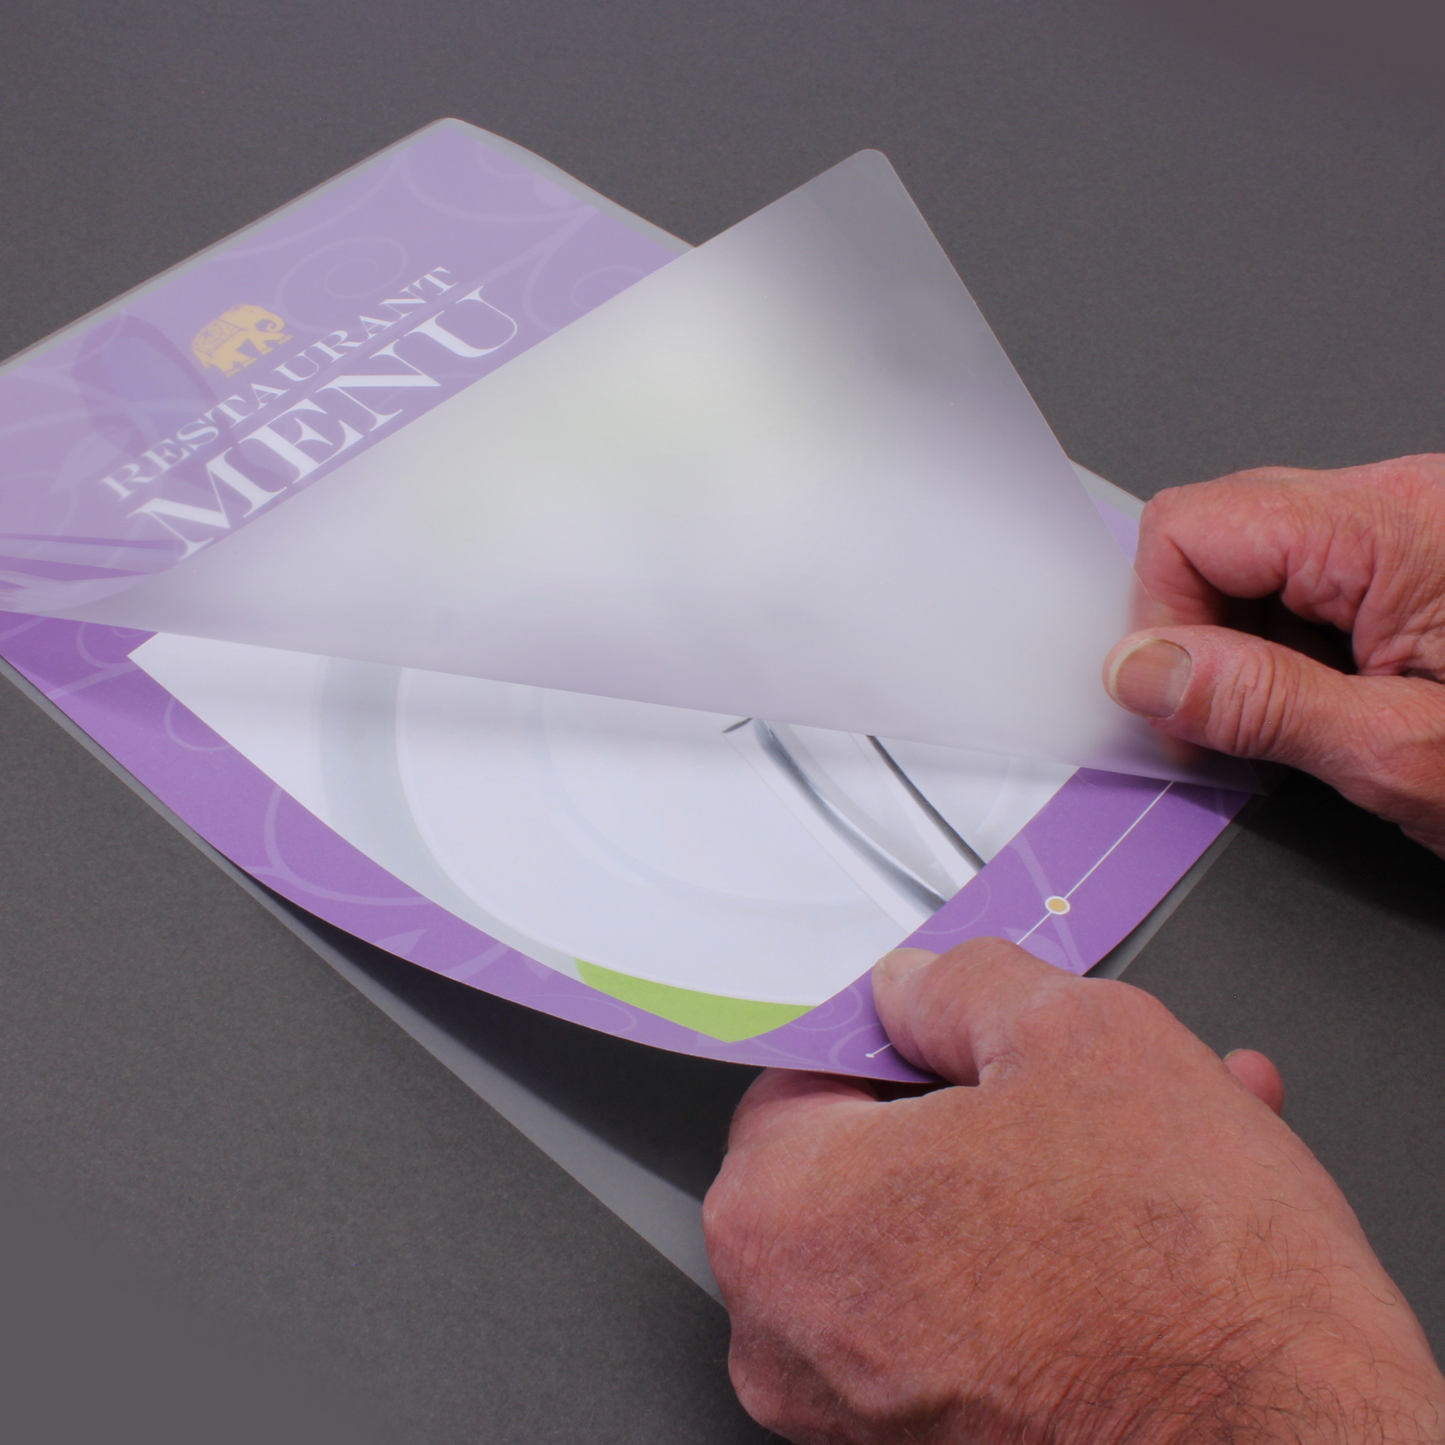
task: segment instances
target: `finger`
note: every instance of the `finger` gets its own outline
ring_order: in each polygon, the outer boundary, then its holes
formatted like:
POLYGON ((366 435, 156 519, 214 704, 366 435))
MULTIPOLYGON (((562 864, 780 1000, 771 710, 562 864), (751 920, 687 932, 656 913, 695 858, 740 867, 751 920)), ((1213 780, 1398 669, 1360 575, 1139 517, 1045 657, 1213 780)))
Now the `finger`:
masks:
POLYGON ((1161 492, 1144 507, 1135 569, 1154 603, 1149 620, 1154 625, 1221 624, 1232 617, 1232 599, 1259 599, 1283 590, 1295 573, 1307 573, 1326 583, 1316 598, 1310 585, 1294 601, 1308 618, 1349 629, 1355 611, 1349 599, 1361 597, 1369 585, 1373 549, 1367 542, 1379 523, 1369 500, 1374 492, 1353 469, 1325 473, 1273 467, 1161 492))
POLYGON ((1059 989, 1081 982, 1014 945, 996 938, 978 938, 935 958, 920 950, 899 950, 880 960, 873 972, 874 1001, 892 1044, 907 1060, 955 1084, 972 1085, 985 1078, 991 1066, 1014 1055, 1017 1047, 1011 1024, 1025 1009, 1059 989))
POLYGON ((763 1142, 782 1132, 794 1129, 823 1112, 851 1104, 862 1105, 877 1103, 877 1097, 866 1082, 818 1074, 778 1069, 766 1069, 755 1079, 737 1106, 730 1130, 728 1148, 730 1154, 763 1142))
POLYGON ((1227 1054, 1224 1059, 1225 1066, 1250 1092, 1277 1115, 1281 1114, 1284 1100, 1284 1084, 1278 1069, 1268 1057, 1256 1050, 1236 1049, 1227 1054))

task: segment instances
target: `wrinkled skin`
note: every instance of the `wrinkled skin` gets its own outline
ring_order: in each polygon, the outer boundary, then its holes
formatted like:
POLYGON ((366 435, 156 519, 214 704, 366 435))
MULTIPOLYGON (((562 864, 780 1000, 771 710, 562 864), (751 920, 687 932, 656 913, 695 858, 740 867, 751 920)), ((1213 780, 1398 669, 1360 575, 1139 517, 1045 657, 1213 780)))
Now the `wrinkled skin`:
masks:
POLYGON ((953 1086, 885 1102, 865 1083, 769 1070, 740 1104, 725 1166, 705 1205, 710 1256, 733 1321, 732 1376, 742 1402, 754 1417, 796 1442, 947 1442, 951 1445, 1164 1445, 1177 1441, 1437 1441, 1445 1439, 1445 1388, 1414 1317, 1374 1257, 1346 1201, 1305 1146, 1277 1116, 1279 1075, 1258 1053, 1220 1060, 1150 997, 1122 983, 1076 979, 999 940, 975 940, 938 959, 913 949, 889 956, 874 974, 879 1011, 899 1051, 953 1086))
MULTIPOLYGON (((1074 979, 997 940, 977 940, 937 960, 913 950, 889 956, 874 975, 879 1012, 899 1052, 949 1085, 915 1097, 885 1097, 866 1083, 769 1070, 740 1105, 725 1166, 705 1205, 709 1252, 733 1320, 732 1377, 754 1417, 802 1445, 919 1442, 954 1445, 1169 1445, 1173 1442, 1445 1442, 1445 1385, 1410 1310, 1376 1260, 1343 1196, 1299 1139, 1277 1118, 1283 1085, 1269 1060, 1248 1051, 1221 1061, 1156 1002, 1125 984, 1074 979)), ((1149 627, 1118 644, 1104 666, 1110 694, 1179 742, 1304 768, 1445 855, 1445 457, 1417 457, 1329 473, 1269 469, 1162 493, 1145 509, 1137 568, 1154 601, 1149 627)))
POLYGON ((1410 837, 1445 855, 1445 566, 1445 456, 1420 456, 1332 472, 1267 469, 1162 492, 1144 508, 1136 569, 1155 603, 1150 627, 1120 642, 1104 665, 1110 694, 1172 737, 1244 757, 1282 762, 1317 775, 1355 802, 1400 825, 1410 837), (1180 659, 1158 643, 1171 643, 1188 655, 1174 671, 1188 678, 1181 696, 1149 679, 1180 659))

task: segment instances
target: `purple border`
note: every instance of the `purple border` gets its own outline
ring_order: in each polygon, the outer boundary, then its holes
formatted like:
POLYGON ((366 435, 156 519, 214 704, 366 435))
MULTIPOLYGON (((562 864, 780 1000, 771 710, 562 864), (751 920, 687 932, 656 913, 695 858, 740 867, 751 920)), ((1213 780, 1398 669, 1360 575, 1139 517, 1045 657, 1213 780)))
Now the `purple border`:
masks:
MULTIPOLYGON (((332 831, 130 661, 129 654, 153 634, 0 612, 0 653, 150 791, 234 863, 290 901, 359 937, 421 966, 505 998, 602 1031, 679 1052, 747 1064, 799 1068, 899 1080, 922 1078, 892 1051, 877 1018, 867 975, 798 1020, 753 1039, 726 1044, 601 993, 521 954, 417 894, 332 831)), ((969 938, 990 935, 1017 940, 1042 959, 1079 974, 1098 961, 1140 922, 1226 826, 1248 795, 1081 770, 990 864, 906 942, 939 951, 969 938), (1044 907, 1048 897, 1067 899, 1069 911, 1055 916, 1044 907)))

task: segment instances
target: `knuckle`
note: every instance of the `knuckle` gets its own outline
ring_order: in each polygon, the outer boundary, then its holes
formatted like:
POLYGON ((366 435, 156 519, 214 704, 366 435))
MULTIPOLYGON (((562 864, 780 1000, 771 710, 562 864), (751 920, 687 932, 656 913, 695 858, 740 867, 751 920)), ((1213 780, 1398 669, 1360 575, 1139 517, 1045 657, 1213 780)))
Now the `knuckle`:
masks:
POLYGON ((1371 711, 1351 742, 1367 761, 1371 773, 1391 781, 1409 785, 1438 778, 1445 763, 1445 750, 1442 746, 1441 718, 1419 715, 1418 709, 1386 702, 1371 711))
POLYGON ((1274 757, 1287 750, 1298 732, 1298 696, 1273 653, 1267 646, 1246 647, 1217 677, 1208 698, 1204 734, 1209 745, 1235 756, 1250 758, 1274 757))
POLYGON ((1131 985, 1116 980, 1068 978, 1069 987, 1060 988, 1025 1011, 1016 1024, 1019 1041, 1030 1055, 1056 1055, 1066 1049, 1084 1055, 1105 1044, 1115 1056, 1142 1044, 1175 1025, 1174 1017, 1158 999, 1131 985))
POLYGON ((725 1166, 703 1201, 702 1218, 705 1244, 718 1284, 730 1301, 746 1294, 768 1276, 762 1265, 780 1236, 780 1219, 787 1219, 787 1206, 780 1207, 766 1178, 725 1166))
POLYGON ((1099 1019, 1088 988, 1071 975, 1061 974, 1057 985, 1043 988, 1025 1002, 1016 1015, 1010 1030, 1014 1044, 1013 1056, 1018 1059, 1054 1056, 1075 1045, 1098 1027, 1099 1019))
POLYGON ((1177 486, 1162 490, 1146 501, 1140 517, 1140 536, 1141 544, 1152 542, 1155 538, 1167 535, 1171 526, 1182 515, 1187 515, 1195 504, 1195 495, 1189 487, 1177 486))
POLYGON ((781 1284, 811 1270, 838 1250, 840 1240, 856 1235, 856 1219, 851 1204, 860 1174, 857 1165, 860 1143, 853 1131, 822 1128, 752 1149, 741 1159, 731 1155, 703 1201, 703 1230, 710 1261, 729 1308, 755 1309, 772 1297, 781 1284))
POLYGON ((1167 489, 1157 493, 1152 497, 1146 500, 1140 514, 1140 535, 1155 530, 1161 523, 1162 519, 1166 517, 1171 506, 1170 492, 1177 489, 1167 489))
POLYGON ((1280 483, 1298 480, 1303 475, 1299 469, 1287 467, 1267 466, 1240 471, 1220 480, 1255 486, 1280 483))
POLYGON ((732 1385, 740 1403, 749 1416, 769 1430, 782 1431, 791 1423, 787 1418, 788 1395, 779 1378, 781 1372, 766 1350, 761 1348, 754 1332, 735 1328, 729 1356, 729 1373, 732 1385))
POLYGON ((922 1015, 952 1025, 959 1022, 972 1006, 982 980, 993 980, 1001 973, 1024 966, 1037 966, 1037 960, 1015 944, 996 937, 978 937, 955 946, 919 975, 918 1004, 922 1015))
POLYGON ((1029 1045, 1033 1058, 1049 1057, 1051 1066, 1044 1072, 1030 1071, 1030 1087, 1056 1096, 1062 1079, 1068 1081, 1065 1088, 1081 1099, 1112 1100, 1110 1107, 1136 1108, 1124 1102, 1146 1096, 1158 1074, 1161 1059, 1176 1057, 1182 1028, 1162 1003, 1130 985, 1103 979, 1082 981, 1078 994, 1069 1000, 1067 1009, 1055 1011, 1051 1031, 1029 1045))
POLYGON ((704 1235, 710 1246, 715 1241, 723 1243, 733 1229, 737 1216, 737 1203, 740 1193, 733 1185, 726 1163, 722 1172, 707 1191, 702 1204, 702 1220, 704 1235))
POLYGON ((1426 453, 1392 459, 1362 469, 1368 476, 1367 493, 1374 497, 1382 496, 1387 503, 1407 509, 1405 519, 1408 526, 1416 518, 1421 507, 1437 508, 1445 491, 1445 455, 1426 453))
MULTIPOLYGON (((1435 832, 1445 823, 1445 722, 1433 693, 1424 694, 1408 680, 1404 700, 1386 699, 1366 710, 1346 734, 1335 755, 1326 759, 1324 766, 1358 802, 1409 828, 1433 823, 1435 832)), ((1400 690, 1396 680, 1391 679, 1390 694, 1400 690)), ((1420 685, 1433 689, 1440 685, 1428 683, 1420 685)))
MULTIPOLYGON (((982 965, 990 967, 1006 966, 1022 959, 1033 960, 1033 956, 1012 942, 995 936, 980 936, 957 945, 941 957, 953 963, 982 965)), ((926 976, 938 977, 942 971, 931 968, 926 976)))
POLYGON ((1145 504, 1144 511, 1146 515, 1151 514, 1157 518, 1192 506, 1194 499, 1200 495, 1201 488, 1211 484, 1205 483, 1180 484, 1164 488, 1154 494, 1145 504))
POLYGON ((951 1413, 958 1394, 956 1382, 941 1374, 935 1377, 924 1371, 899 1372, 893 1353, 880 1349, 860 1370, 858 1361, 851 1361, 846 1380, 839 1382, 845 1391, 846 1415, 867 1429, 866 1438, 885 1440, 919 1440, 937 1438, 936 1431, 951 1413))
POLYGON ((1160 1030, 1177 1026, 1177 1021, 1171 1011, 1156 997, 1135 986, 1120 980, 1098 980, 1100 998, 1116 1026, 1140 1035, 1152 1035, 1160 1030))
POLYGON ((932 1436, 957 1401, 957 1382, 949 1372, 918 1369, 900 1370, 896 1339, 887 1331, 856 1324, 849 1327, 815 1321, 783 1330, 776 1322, 750 1323, 735 1331, 729 1362, 731 1381, 742 1405, 755 1420, 791 1440, 804 1441, 925 1439, 932 1436))
POLYGON ((923 988, 930 1004, 941 1005, 955 996, 967 1003, 985 981, 991 986, 1001 979, 1011 980, 1015 985, 1026 984, 1031 977, 1051 979, 1056 971, 1025 949, 1008 940, 992 935, 969 940, 953 948, 923 973, 923 988))

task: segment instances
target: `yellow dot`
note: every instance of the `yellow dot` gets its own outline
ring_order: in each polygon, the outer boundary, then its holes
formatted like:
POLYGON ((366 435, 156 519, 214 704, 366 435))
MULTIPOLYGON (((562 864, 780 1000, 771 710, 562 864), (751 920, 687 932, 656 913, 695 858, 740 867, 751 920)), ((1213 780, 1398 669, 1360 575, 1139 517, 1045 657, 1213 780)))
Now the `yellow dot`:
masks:
POLYGON ((1045 905, 1048 911, 1054 914, 1059 915, 1068 913, 1071 908, 1069 901, 1063 897, 1055 895, 1045 899, 1045 905))

